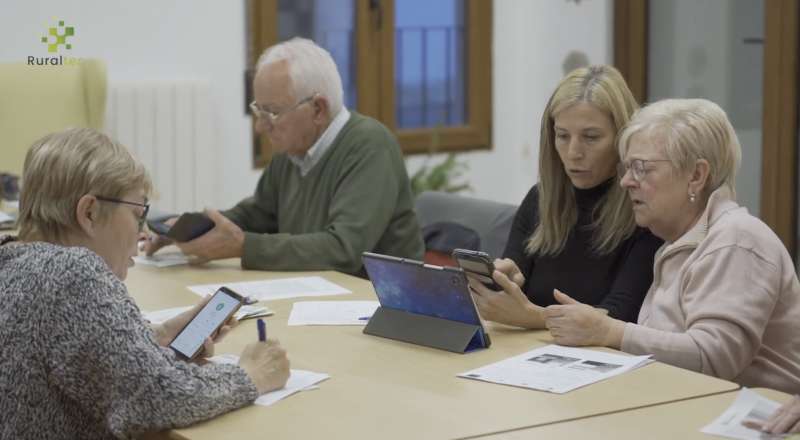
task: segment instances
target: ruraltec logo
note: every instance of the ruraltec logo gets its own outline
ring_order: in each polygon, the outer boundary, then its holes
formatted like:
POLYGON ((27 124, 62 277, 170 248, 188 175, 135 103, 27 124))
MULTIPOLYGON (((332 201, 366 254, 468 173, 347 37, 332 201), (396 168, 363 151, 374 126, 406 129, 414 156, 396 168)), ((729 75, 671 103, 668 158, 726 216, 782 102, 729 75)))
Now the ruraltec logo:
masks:
MULTIPOLYGON (((75 28, 72 26, 67 26, 63 20, 58 20, 56 26, 52 26, 48 28, 46 34, 40 38, 40 42, 47 47, 48 54, 57 54, 63 50, 68 51, 73 49, 72 39, 75 35, 75 28)), ((76 65, 81 62, 81 58, 64 57, 62 54, 42 57, 30 56, 27 57, 27 64, 41 66, 51 65, 55 66, 66 65, 76 65)))

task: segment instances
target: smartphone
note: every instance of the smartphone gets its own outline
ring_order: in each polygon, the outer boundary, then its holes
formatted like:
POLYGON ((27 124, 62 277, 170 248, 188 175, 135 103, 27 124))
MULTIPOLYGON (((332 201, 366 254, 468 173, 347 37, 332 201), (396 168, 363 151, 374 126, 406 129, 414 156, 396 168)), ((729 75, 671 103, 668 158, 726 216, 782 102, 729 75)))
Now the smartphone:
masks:
POLYGON ((147 223, 149 229, 159 235, 166 236, 170 229, 169 225, 163 222, 152 220, 148 220, 147 223))
POLYGON ((190 241, 206 233, 214 227, 215 223, 205 215, 201 213, 185 213, 180 216, 172 227, 166 232, 166 236, 178 242, 185 242, 190 241))
POLYGON ((169 345, 181 357, 185 359, 193 359, 200 353, 205 339, 216 333, 223 324, 235 314, 244 302, 244 297, 226 287, 220 287, 204 307, 186 325, 169 345))
POLYGON ((468 277, 474 278, 484 284, 487 288, 498 291, 503 289, 493 280, 492 275, 495 269, 492 258, 485 252, 462 249, 456 249, 452 252, 452 256, 456 261, 460 268, 464 270, 468 277))

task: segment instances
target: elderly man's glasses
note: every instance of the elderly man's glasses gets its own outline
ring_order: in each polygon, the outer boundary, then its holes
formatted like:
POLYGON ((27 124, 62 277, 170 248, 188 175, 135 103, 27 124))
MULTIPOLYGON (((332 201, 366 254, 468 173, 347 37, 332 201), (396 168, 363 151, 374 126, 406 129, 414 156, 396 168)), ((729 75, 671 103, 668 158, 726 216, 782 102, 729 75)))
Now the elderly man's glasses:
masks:
POLYGON ((125 204, 144 208, 142 215, 138 217, 138 226, 139 232, 143 232, 145 222, 148 214, 150 205, 146 203, 140 203, 122 200, 119 199, 100 196, 95 196, 96 199, 102 201, 120 204, 125 204))
POLYGON ((316 97, 316 93, 315 93, 299 101, 288 109, 278 112, 269 111, 260 106, 256 101, 252 101, 249 105, 251 111, 258 119, 266 119, 274 124, 283 116, 293 111, 302 105, 311 101, 316 97))
POLYGON ((655 162, 669 162, 669 160, 665 159, 643 160, 645 159, 632 159, 634 160, 621 162, 618 166, 619 177, 621 178, 630 170, 634 179, 638 182, 641 182, 649 171, 652 171, 647 166, 648 163, 655 162))

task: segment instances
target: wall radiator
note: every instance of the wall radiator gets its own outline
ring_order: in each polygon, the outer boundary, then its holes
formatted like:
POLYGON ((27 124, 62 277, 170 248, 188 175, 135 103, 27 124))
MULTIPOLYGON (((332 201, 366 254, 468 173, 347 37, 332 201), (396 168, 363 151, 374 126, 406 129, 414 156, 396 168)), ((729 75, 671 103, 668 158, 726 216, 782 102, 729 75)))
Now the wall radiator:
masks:
POLYGON ((155 188, 152 205, 159 210, 173 212, 194 211, 212 206, 215 199, 215 121, 212 115, 209 84, 205 81, 191 80, 176 80, 110 84, 105 125, 107 133, 131 149, 147 168, 151 175, 155 188))

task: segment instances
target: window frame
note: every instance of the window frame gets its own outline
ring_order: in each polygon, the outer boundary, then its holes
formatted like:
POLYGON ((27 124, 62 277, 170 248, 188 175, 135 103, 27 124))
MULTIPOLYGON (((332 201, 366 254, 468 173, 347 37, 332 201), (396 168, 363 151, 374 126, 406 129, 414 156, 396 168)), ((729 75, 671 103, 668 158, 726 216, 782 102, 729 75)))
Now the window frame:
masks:
MULTIPOLYGON (((797 264, 798 236, 797 214, 798 204, 798 108, 800 101, 798 73, 800 69, 800 29, 800 5, 794 0, 765 0, 764 5, 764 43, 761 194, 760 217, 780 238, 797 264)), ((645 103, 648 95, 647 85, 648 47, 649 30, 648 21, 648 10, 649 0, 614 0, 614 63, 629 84, 634 95, 640 103, 645 103)))
MULTIPOLYGON (((466 91, 467 120, 465 125, 407 129, 396 129, 394 68, 395 28, 395 0, 355 0, 355 33, 357 92, 356 111, 379 120, 396 134, 404 154, 425 154, 434 152, 449 152, 491 148, 492 89, 491 85, 492 0, 466 0, 465 16, 467 56, 466 91)), ((255 63, 264 49, 278 42, 278 0, 247 0, 247 62, 245 108, 252 99, 252 80, 255 63)), ((271 148, 266 138, 256 134, 253 120, 253 149, 254 167, 259 168, 267 164, 271 156, 271 148)))

